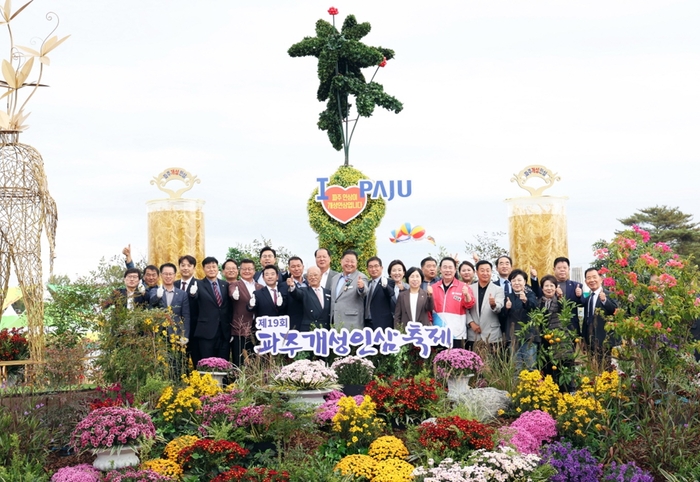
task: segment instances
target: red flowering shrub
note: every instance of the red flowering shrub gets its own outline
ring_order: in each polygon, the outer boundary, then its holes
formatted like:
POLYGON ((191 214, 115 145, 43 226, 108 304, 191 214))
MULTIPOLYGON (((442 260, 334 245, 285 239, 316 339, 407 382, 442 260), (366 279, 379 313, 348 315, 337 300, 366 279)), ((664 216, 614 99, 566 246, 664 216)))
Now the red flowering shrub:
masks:
POLYGON ((28 341, 20 331, 19 329, 15 328, 9 329, 5 328, 5 329, 0 330, 0 361, 7 361, 27 359, 29 354, 28 341))
POLYGON ((338 9, 334 7, 330 7, 328 11, 329 14, 333 16, 337 15, 339 13, 338 9))
POLYGON ((370 396, 375 403, 378 414, 398 424, 405 424, 417 420, 423 420, 430 415, 431 402, 436 402, 439 398, 439 391, 442 389, 435 379, 415 377, 412 378, 380 378, 372 381, 365 387, 365 395, 370 396))
POLYGON ((189 474, 199 476, 201 480, 210 480, 230 469, 235 469, 234 463, 247 455, 249 451, 242 447, 237 443, 232 441, 222 440, 200 439, 193 444, 182 449, 177 456, 177 462, 182 466, 183 470, 189 474))
POLYGON ((289 474, 285 471, 279 472, 273 469, 261 468, 256 468, 246 469, 240 466, 235 466, 210 481, 212 482, 289 482, 289 474))
POLYGON ((122 395, 122 387, 120 383, 115 383, 106 387, 99 387, 95 390, 99 393, 99 397, 94 399, 90 402, 90 410, 94 410, 98 408, 117 406, 131 406, 134 402, 134 394, 124 391, 122 395))
POLYGON ((459 460, 473 450, 483 449, 490 450, 494 448, 493 436, 496 430, 475 420, 467 420, 457 416, 437 418, 435 422, 428 422, 420 425, 417 429, 419 436, 418 442, 428 450, 437 453, 459 460))

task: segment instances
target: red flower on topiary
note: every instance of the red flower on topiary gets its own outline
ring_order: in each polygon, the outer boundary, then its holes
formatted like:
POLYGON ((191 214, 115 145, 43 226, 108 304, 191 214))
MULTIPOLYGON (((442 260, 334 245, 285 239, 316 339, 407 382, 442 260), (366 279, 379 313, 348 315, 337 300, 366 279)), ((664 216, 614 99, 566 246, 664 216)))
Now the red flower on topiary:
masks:
POLYGON ((382 58, 384 59, 379 63, 379 67, 385 67, 387 63, 387 59, 386 58, 382 58))
POLYGON ((333 16, 337 15, 339 13, 338 9, 334 7, 330 7, 328 11, 329 14, 333 16))

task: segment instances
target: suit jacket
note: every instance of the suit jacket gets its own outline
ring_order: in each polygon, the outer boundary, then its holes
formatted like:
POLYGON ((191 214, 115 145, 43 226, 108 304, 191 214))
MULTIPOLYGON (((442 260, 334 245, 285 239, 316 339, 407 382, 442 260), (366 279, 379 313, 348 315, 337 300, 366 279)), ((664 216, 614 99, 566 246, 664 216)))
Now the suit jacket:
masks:
POLYGON ((189 298, 188 294, 178 288, 173 288, 173 296, 170 306, 167 305, 167 299, 165 294, 160 299, 157 295, 157 290, 151 290, 151 295, 150 302, 151 306, 158 307, 164 309, 170 308, 173 316, 173 326, 167 328, 170 335, 184 336, 186 338, 190 338, 190 317, 189 298))
POLYGON ((468 340, 475 341, 480 339, 489 343, 494 343, 501 342, 503 337, 499 315, 504 305, 504 293, 503 288, 490 281, 487 286, 481 306, 481 310, 479 310, 479 284, 478 281, 470 285, 475 299, 475 304, 468 312, 467 316, 468 340), (469 326, 472 321, 481 327, 481 334, 477 335, 475 331, 469 326), (492 309, 489 302, 489 294, 494 296, 496 304, 495 308, 492 309))
POLYGON ((314 328, 330 328, 331 308, 332 302, 330 290, 323 288, 324 305, 321 307, 318 297, 312 287, 299 287, 289 291, 289 296, 302 306, 302 316, 301 321, 298 327, 292 326, 292 328, 301 331, 310 331, 314 328))
POLYGON ((340 274, 338 272, 331 269, 329 269, 326 283, 325 288, 329 290, 333 293, 332 283, 334 278, 337 274, 340 274))
MULTIPOLYGON (((194 338, 196 335, 196 331, 197 323, 199 312, 199 308, 198 304, 190 294, 189 291, 192 283, 194 283, 197 281, 195 277, 191 277, 188 283, 187 289, 182 291, 185 291, 188 297, 189 310, 190 316, 190 328, 189 332, 190 336, 187 338, 194 338)), ((174 282, 175 288, 182 290, 182 280, 178 280, 174 282)))
MULTIPOLYGON (((243 280, 239 280, 229 285, 229 296, 233 296, 236 287, 239 292, 239 299, 234 301, 232 297, 233 311, 231 325, 232 323, 232 335, 237 336, 249 337, 254 330, 254 322, 255 314, 247 310, 248 303, 251 297, 248 288, 243 280)), ((255 283, 255 290, 261 289, 262 285, 255 283)))
MULTIPOLYGON (((529 312, 537 308, 538 302, 537 298, 533 290, 528 287, 525 287, 526 302, 524 302, 512 291, 504 298, 511 301, 511 309, 506 309, 504 300, 504 307, 500 312, 505 314, 506 324, 506 330, 504 334, 506 341, 511 343, 514 347, 518 347, 522 344, 517 336, 520 332, 522 328, 520 322, 529 322, 529 312)), ((532 329, 527 335, 527 341, 536 342, 540 341, 538 330, 532 329)))
POLYGON ((364 297, 366 297, 368 281, 365 275, 357 271, 349 274, 339 294, 337 292, 338 283, 343 278, 343 274, 339 273, 334 276, 330 287, 332 303, 331 307, 332 313, 332 322, 336 328, 361 329, 364 327, 364 297), (360 290, 357 285, 357 281, 361 278, 364 283, 364 289, 360 290))
POLYGON ((374 328, 394 328, 394 314, 395 310, 394 291, 395 283, 393 279, 388 279, 386 288, 381 286, 381 278, 376 280, 376 285, 370 294, 370 290, 369 281, 365 289, 367 292, 365 299, 365 325, 374 328), (367 317, 371 315, 371 320, 367 317))
POLYGON ((410 304, 410 292, 408 289, 400 292, 396 305, 395 314, 395 323, 397 327, 405 327, 408 321, 414 321, 426 325, 433 325, 429 315, 434 311, 434 301, 432 296, 429 296, 426 290, 419 289, 416 310, 416 320, 412 319, 410 304))
MULTIPOLYGON (((606 337, 605 324, 606 322, 605 317, 613 314, 617 308, 617 302, 611 298, 608 290, 603 289, 606 299, 604 303, 600 301, 600 294, 597 299, 592 313, 590 309, 591 302, 587 300, 584 305, 584 324, 582 328, 583 339, 591 347, 602 351, 604 342, 606 337), (602 314, 598 311, 602 311, 602 314)), ((589 296, 593 296, 592 292, 589 296)))
MULTIPOLYGON (((287 296, 287 314, 290 318, 290 327, 293 329, 299 329, 303 318, 303 306, 301 301, 296 299, 295 297, 287 296)), ((296 288, 309 286, 306 281, 305 278, 301 284, 295 281, 296 288)), ((286 289, 285 294, 290 295, 289 287, 285 284, 286 289)), ((285 278, 289 280, 289 277, 285 278)))
POLYGON ((197 326, 194 337, 211 340, 216 337, 218 329, 221 328, 222 333, 227 342, 231 335, 231 326, 232 306, 230 298, 226 295, 229 289, 229 284, 225 281, 218 279, 214 280, 218 285, 220 294, 222 299, 222 304, 219 306, 213 291, 211 283, 208 279, 196 281, 198 289, 194 296, 190 295, 190 300, 194 299, 198 306, 198 315, 197 326))
MULTIPOLYGON (((573 301, 577 307, 583 306, 583 301, 582 297, 576 296, 575 292, 577 287, 582 287, 581 283, 575 282, 571 280, 566 280, 565 283, 566 289, 562 290, 565 298, 570 301, 573 301)), ((574 309, 572 315, 572 317, 568 324, 569 328, 576 331, 576 334, 580 336, 581 334, 581 329, 577 311, 578 310, 574 309)))
MULTIPOLYGON (((128 306, 127 288, 119 288, 113 292, 111 296, 103 303, 103 307, 106 308, 116 304, 123 308, 128 306)), ((133 298, 133 307, 147 308, 149 300, 148 297, 148 291, 142 296, 139 291, 135 291, 133 298)))
POLYGON ((255 318, 262 316, 277 316, 286 315, 287 304, 287 295, 283 294, 280 289, 277 289, 277 297, 282 299, 282 306, 277 306, 267 286, 264 286, 254 292, 256 303, 252 308, 248 302, 247 310, 255 314, 255 318))

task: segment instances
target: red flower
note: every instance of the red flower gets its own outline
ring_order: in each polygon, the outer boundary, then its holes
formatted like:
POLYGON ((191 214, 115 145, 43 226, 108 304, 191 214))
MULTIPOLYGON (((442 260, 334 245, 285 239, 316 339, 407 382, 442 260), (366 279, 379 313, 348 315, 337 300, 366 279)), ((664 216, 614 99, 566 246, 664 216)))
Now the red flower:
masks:
POLYGON ((330 7, 328 11, 329 14, 333 16, 337 15, 339 13, 338 9, 334 7, 330 7))
POLYGON ((379 63, 379 67, 385 67, 387 63, 387 59, 386 58, 382 58, 384 59, 379 63))

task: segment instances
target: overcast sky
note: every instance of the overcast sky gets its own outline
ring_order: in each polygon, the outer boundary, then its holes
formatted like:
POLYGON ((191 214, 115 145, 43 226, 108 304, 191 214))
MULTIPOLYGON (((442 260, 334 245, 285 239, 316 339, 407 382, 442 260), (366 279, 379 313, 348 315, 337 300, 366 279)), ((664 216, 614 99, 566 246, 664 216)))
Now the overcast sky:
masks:
MULTIPOLYGON (((72 37, 54 51, 43 81, 52 87, 38 92, 29 105, 31 128, 20 137, 43 154, 50 190, 59 207, 56 273, 73 276, 93 270, 101 257, 112 257, 130 242, 137 258, 147 256, 146 201, 163 196, 149 181, 167 167, 184 167, 203 181, 185 196, 205 199, 206 253, 222 259, 229 246, 265 236, 311 263, 317 239, 308 224, 305 206, 318 177, 330 176, 344 160, 315 125, 323 104, 316 101, 316 58, 289 58, 286 50, 305 36, 313 36, 316 19, 330 19, 327 8, 338 7, 340 23, 348 13, 373 25, 365 43, 394 49, 397 55, 375 78, 406 107, 397 115, 379 109, 373 117, 359 121, 351 149, 351 164, 373 180, 412 180, 413 196, 388 202, 386 215, 377 232, 379 254, 386 262, 399 257, 409 266, 436 249, 425 241, 391 245, 388 235, 405 222, 419 224, 449 251, 464 254, 464 240, 472 242, 476 233, 508 230, 506 198, 528 195, 509 179, 528 164, 544 164, 562 178, 547 194, 567 197, 569 253, 573 266, 588 266, 593 242, 621 228, 617 219, 658 203, 678 207, 700 221, 698 182, 700 163, 700 1, 477 1, 385 2, 359 0, 343 3, 310 1, 36 0, 17 19, 13 33, 18 44, 28 44, 32 37, 46 35, 53 26, 43 18, 47 11, 56 11, 62 19, 57 34, 72 37)), ((7 35, 0 39, 0 52, 6 51, 7 35)))

